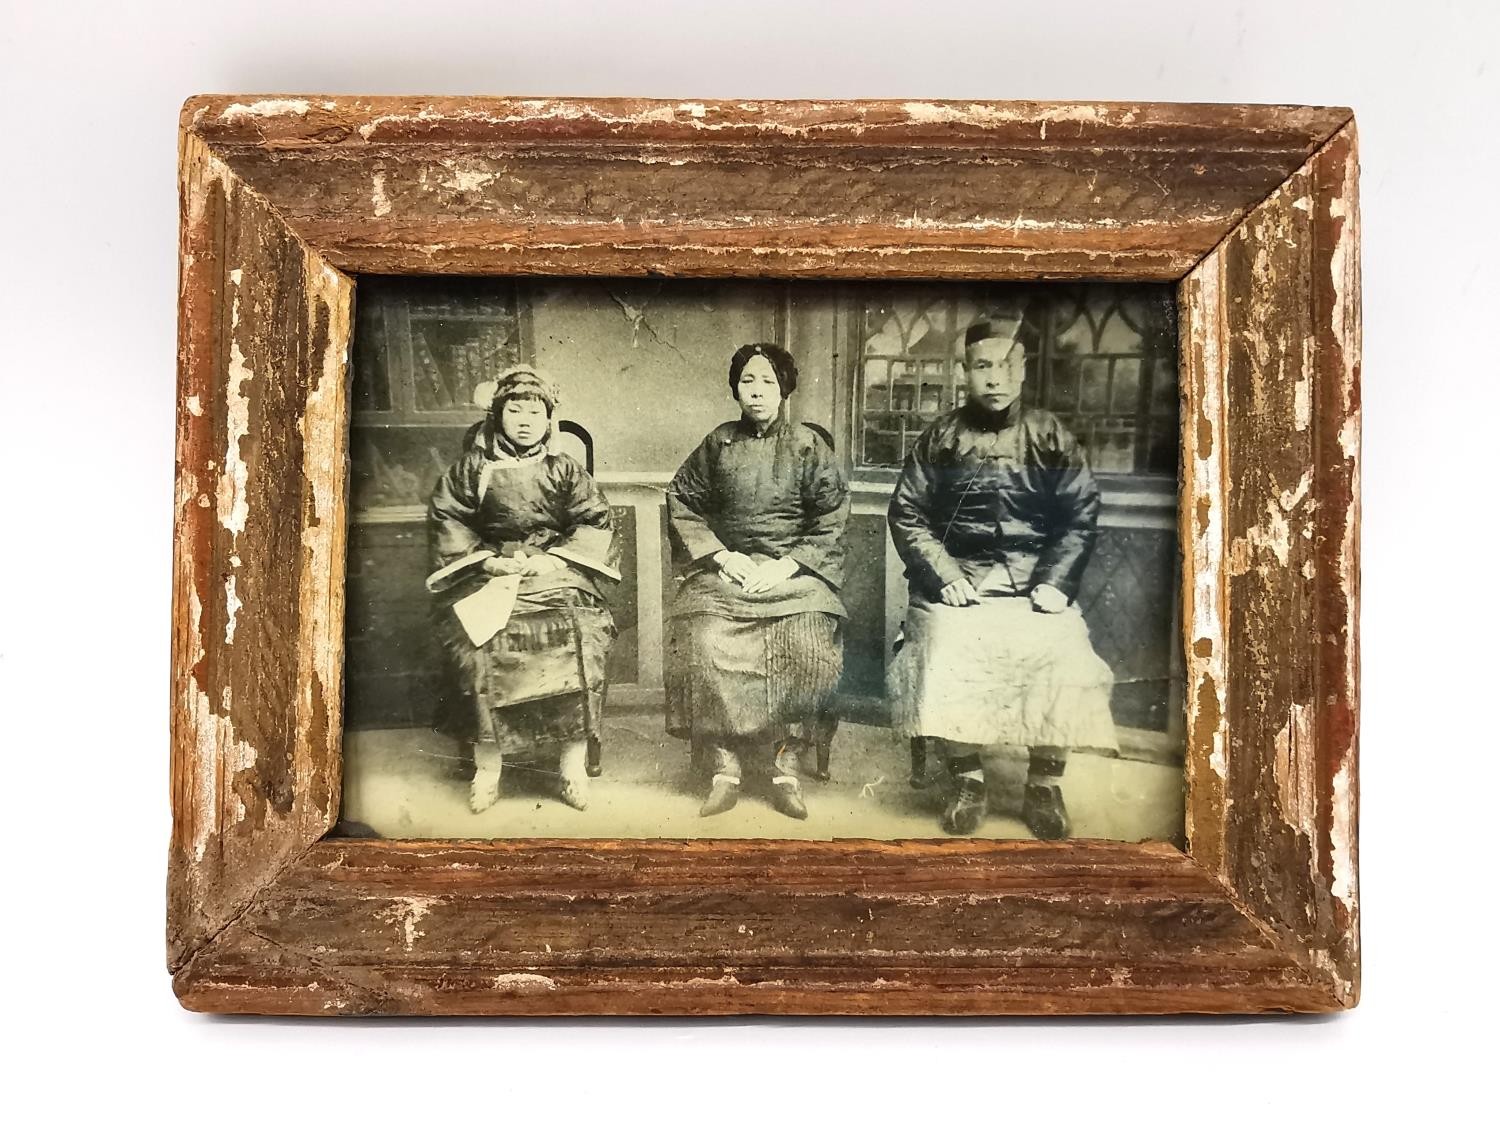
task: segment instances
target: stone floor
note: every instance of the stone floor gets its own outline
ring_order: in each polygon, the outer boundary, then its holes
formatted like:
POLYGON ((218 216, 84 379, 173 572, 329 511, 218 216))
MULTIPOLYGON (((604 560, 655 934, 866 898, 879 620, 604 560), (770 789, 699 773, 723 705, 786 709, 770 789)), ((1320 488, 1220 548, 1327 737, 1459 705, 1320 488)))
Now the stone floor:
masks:
MULTIPOLYGON (((556 764, 520 760, 506 768, 500 801, 481 815, 472 814, 467 803, 470 767, 456 743, 425 729, 358 731, 345 737, 343 818, 391 838, 633 837, 670 838, 896 838, 942 836, 936 821, 944 790, 941 783, 920 791, 910 788, 908 745, 886 729, 845 722, 834 741, 830 783, 807 777, 803 784, 810 818, 799 822, 779 814, 764 800, 767 780, 748 771, 736 809, 706 820, 697 814, 708 780, 691 769, 687 745, 664 734, 660 711, 613 711, 606 717, 604 774, 593 781, 588 811, 578 812, 555 799, 556 764)), ((1153 762, 1074 754, 1062 782, 1076 837, 1181 841, 1184 814, 1182 768, 1153 762)), ((992 811, 979 836, 1027 839, 1028 830, 1015 818, 1026 762, 1024 752, 987 757, 992 811)))

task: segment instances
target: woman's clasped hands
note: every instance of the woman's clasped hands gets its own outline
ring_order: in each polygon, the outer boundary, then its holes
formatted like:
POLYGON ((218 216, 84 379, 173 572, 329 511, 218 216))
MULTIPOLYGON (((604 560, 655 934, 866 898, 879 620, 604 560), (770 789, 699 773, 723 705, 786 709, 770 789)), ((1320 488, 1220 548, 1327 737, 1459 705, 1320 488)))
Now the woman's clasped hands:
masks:
POLYGON ((738 584, 745 593, 753 595, 761 594, 784 582, 797 573, 799 566, 796 561, 786 557, 758 563, 747 554, 728 550, 721 550, 712 557, 721 578, 730 583, 738 584))

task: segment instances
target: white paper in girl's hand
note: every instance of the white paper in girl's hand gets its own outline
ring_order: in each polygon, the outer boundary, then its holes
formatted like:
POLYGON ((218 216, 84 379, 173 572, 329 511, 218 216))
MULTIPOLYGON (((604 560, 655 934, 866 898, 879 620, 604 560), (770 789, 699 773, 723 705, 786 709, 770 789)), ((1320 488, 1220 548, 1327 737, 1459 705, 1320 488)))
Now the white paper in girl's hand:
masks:
POLYGON ((505 627, 511 615, 522 579, 519 574, 491 578, 479 589, 453 605, 454 612, 472 643, 477 647, 487 643, 494 635, 505 627))

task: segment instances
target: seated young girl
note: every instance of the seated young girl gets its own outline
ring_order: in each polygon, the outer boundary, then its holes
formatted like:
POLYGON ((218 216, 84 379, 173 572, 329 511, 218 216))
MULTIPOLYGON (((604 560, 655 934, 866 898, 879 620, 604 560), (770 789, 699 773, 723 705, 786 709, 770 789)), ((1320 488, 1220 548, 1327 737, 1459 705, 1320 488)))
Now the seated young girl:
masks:
POLYGON ((458 702, 445 705, 454 713, 443 729, 472 744, 475 771, 469 803, 476 814, 496 803, 504 758, 560 744, 560 799, 578 810, 587 808, 589 739, 597 739, 603 705, 606 660, 617 630, 600 588, 606 580, 620 580, 608 504, 585 467, 572 457, 547 452, 558 395, 555 386, 530 366, 516 366, 499 375, 486 421, 473 432, 464 452, 437 483, 428 506, 430 560, 435 574, 458 566, 474 575, 434 576, 428 586, 439 592, 438 634, 454 669, 458 702), (478 645, 452 606, 470 597, 492 577, 514 577, 514 602, 502 627, 478 645))

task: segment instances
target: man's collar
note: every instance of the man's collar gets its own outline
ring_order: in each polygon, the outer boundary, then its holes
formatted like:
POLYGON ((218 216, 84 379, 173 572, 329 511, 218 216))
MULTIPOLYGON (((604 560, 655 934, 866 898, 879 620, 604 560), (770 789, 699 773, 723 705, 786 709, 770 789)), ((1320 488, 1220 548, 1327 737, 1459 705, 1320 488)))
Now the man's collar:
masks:
POLYGON ((1010 405, 997 413, 993 413, 970 401, 961 407, 959 421, 963 427, 984 432, 994 432, 1002 430, 1016 423, 1020 419, 1022 400, 1019 396, 1010 405))

